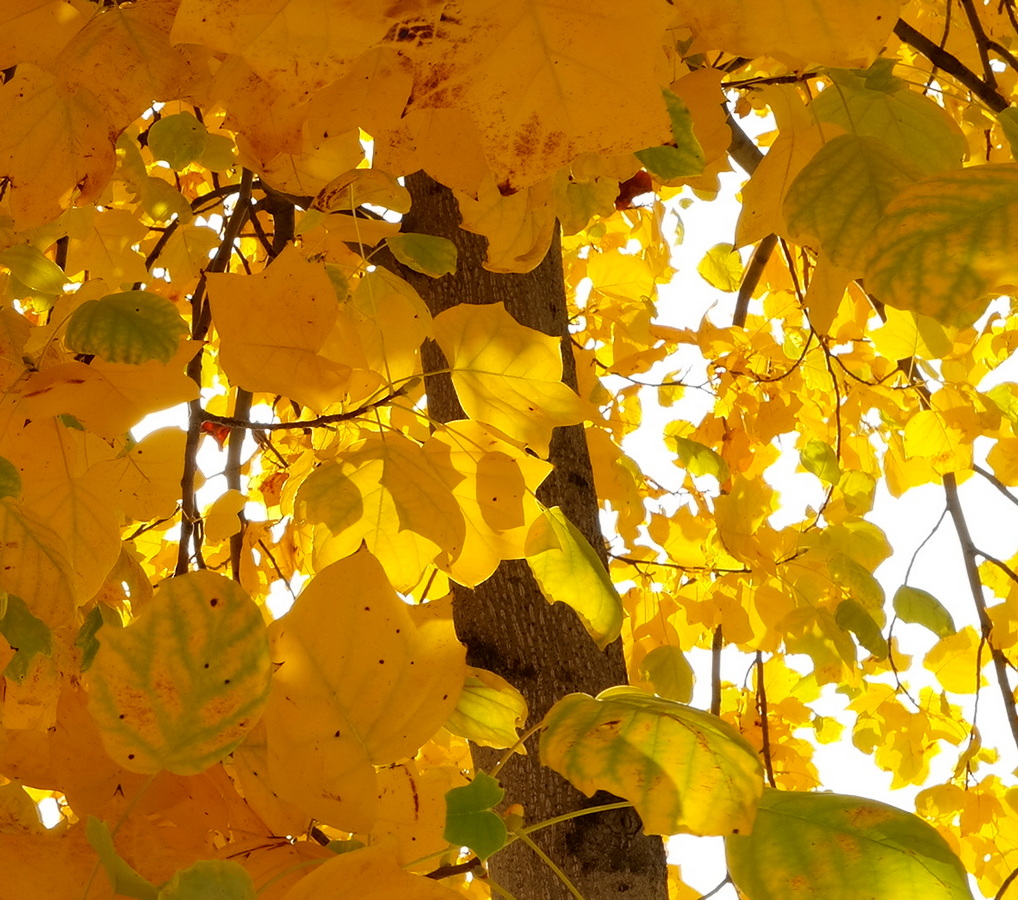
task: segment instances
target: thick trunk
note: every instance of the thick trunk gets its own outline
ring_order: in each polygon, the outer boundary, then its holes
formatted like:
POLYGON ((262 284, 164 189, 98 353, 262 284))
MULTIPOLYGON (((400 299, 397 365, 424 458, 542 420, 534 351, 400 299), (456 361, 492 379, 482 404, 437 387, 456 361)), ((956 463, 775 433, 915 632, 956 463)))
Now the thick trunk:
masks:
MULTIPOLYGON (((500 674, 525 695, 533 722, 538 722, 557 699, 573 691, 593 694, 627 680, 620 643, 600 652, 574 613, 562 604, 550 605, 541 594, 525 561, 504 561, 492 577, 474 590, 456 587, 454 608, 457 633, 468 649, 468 663, 500 674)), ((495 274, 483 269, 486 239, 459 229, 459 209, 451 192, 420 173, 407 179, 414 206, 403 222, 406 231, 444 236, 456 244, 459 254, 458 273, 436 280, 401 269, 436 314, 456 304, 502 302, 520 324, 563 338, 564 380, 575 388, 575 367, 567 335, 567 317, 560 248, 557 239, 540 267, 525 275, 495 274)), ((622 895, 643 900, 667 900, 665 856, 661 839, 642 835, 638 816, 629 809, 585 816, 535 833, 534 839, 588 900, 604 900, 622 895)), ((596 495, 582 426, 556 429, 550 451, 555 470, 538 494, 546 506, 558 505, 604 558, 596 495)), ((523 803, 529 824, 610 800, 606 795, 587 799, 551 770, 539 765, 536 737, 528 743, 528 756, 513 758, 499 773, 509 802, 523 803)), ((520 900, 557 900, 571 896, 561 881, 535 853, 519 841, 492 859, 492 877, 520 900)), ((448 376, 429 376, 427 388, 430 415, 443 421, 463 416, 448 376)), ((429 342, 425 349, 425 371, 438 371, 447 365, 436 345, 429 342)), ((474 747, 477 765, 489 769, 500 754, 474 747)))

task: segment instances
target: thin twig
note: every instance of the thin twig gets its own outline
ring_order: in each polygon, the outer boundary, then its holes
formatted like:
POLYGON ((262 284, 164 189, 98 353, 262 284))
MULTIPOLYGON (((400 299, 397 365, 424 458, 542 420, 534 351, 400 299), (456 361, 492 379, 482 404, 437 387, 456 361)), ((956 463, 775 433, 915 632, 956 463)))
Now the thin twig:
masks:
POLYGON ((749 302, 758 285, 763 272, 772 255, 777 242, 777 236, 772 233, 761 239, 754 251, 742 279, 737 297, 736 306, 733 316, 733 325, 744 328, 748 311, 749 302))
POLYGON ((312 419, 305 419, 288 422, 267 423, 250 421, 246 418, 221 416, 202 410, 202 420, 232 428, 251 429, 267 431, 308 429, 356 419, 380 407, 405 394, 410 385, 406 385, 382 397, 348 412, 318 416, 312 419))
POLYGON ((995 475, 976 464, 971 467, 974 471, 985 479, 995 488, 1014 504, 1018 505, 1018 498, 1009 491, 1007 486, 1002 483, 995 475))
POLYGON ((711 697, 710 712, 715 715, 719 715, 721 707, 721 652, 724 644, 722 626, 718 625, 715 629, 712 640, 711 679, 711 697))

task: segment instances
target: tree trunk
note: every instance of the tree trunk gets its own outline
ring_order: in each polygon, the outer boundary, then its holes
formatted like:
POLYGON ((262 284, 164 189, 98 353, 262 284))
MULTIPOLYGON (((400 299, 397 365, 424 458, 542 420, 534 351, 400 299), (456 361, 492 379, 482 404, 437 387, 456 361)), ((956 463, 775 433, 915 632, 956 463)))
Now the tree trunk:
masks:
MULTIPOLYGON (((540 592, 525 560, 503 562, 493 576, 475 589, 455 587, 454 617, 458 636, 467 647, 469 664, 498 673, 521 691, 530 706, 530 723, 537 723, 556 700, 577 690, 591 694, 627 681, 620 641, 600 652, 572 610, 562 604, 550 605, 540 592)), ((406 180, 414 205, 404 220, 404 231, 442 236, 454 242, 459 252, 458 272, 435 280, 400 267, 400 274, 416 287, 435 315, 458 303, 486 304, 500 301, 519 323, 563 339, 564 381, 575 389, 575 366, 567 333, 567 318, 561 252, 557 235, 547 256, 533 272, 523 275, 494 274, 483 268, 487 240, 461 229, 458 205, 451 192, 420 172, 406 180)), ((585 816, 536 832, 533 839, 564 872, 586 900, 626 896, 637 900, 667 900, 665 853, 660 838, 643 836, 638 814, 628 809, 585 816)), ((549 455, 555 469, 538 493, 543 504, 560 506, 606 562, 590 463, 582 426, 555 429, 549 455)), ((589 800, 551 770, 539 765, 536 736, 527 743, 528 756, 514 756, 499 773, 508 801, 523 804, 528 824, 615 799, 602 793, 589 800)), ((491 860, 491 876, 519 900, 557 900, 571 896, 559 877, 520 840, 491 860)), ((448 374, 427 378, 429 414, 443 422, 463 416, 448 374)), ((424 371, 438 371, 448 366, 435 343, 426 343, 424 371)), ((489 769, 501 754, 474 746, 474 757, 479 767, 489 769)))

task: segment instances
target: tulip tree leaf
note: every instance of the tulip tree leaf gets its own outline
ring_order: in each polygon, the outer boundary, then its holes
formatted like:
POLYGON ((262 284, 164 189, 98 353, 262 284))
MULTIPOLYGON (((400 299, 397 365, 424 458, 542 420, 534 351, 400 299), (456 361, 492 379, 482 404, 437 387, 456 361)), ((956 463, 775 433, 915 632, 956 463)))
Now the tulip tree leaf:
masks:
POLYGON ((896 900, 971 900, 965 870, 948 845, 933 827, 916 816, 883 803, 852 796, 829 793, 800 793, 767 789, 760 800, 752 833, 725 838, 730 875, 741 894, 753 900, 874 900, 892 897, 896 900))
POLYGON ((401 233, 387 238, 385 242, 397 260, 415 271, 437 278, 447 274, 455 274, 457 265, 457 250, 454 244, 446 238, 424 234, 408 233, 401 233))
POLYGON ((157 900, 255 900, 256 894, 251 875, 239 864, 231 860, 216 860, 199 860, 186 869, 178 871, 159 891, 157 900))
POLYGON ((86 836, 89 843, 95 851, 107 875, 116 894, 143 900, 156 900, 161 895, 155 885, 144 878, 120 856, 115 847, 112 836, 106 823, 89 814, 85 828, 86 836))
POLYGON ((807 471, 816 476, 826 484, 837 484, 841 477, 841 473, 836 452, 830 445, 823 441, 814 439, 808 442, 800 452, 800 462, 807 471))
POLYGON ((560 699, 546 715, 540 746, 541 762, 558 772, 589 796, 602 789, 630 800, 641 817, 647 834, 676 834, 717 835, 748 832, 753 826, 756 803, 763 788, 761 764, 754 749, 726 722, 703 711, 648 694, 634 687, 619 687, 607 689, 595 698, 577 692, 560 699))
POLYGON ((129 771, 148 773, 164 770, 183 775, 201 772, 235 748, 258 720, 268 696, 271 667, 264 624, 258 607, 236 582, 204 569, 164 581, 133 623, 122 629, 105 628, 99 636, 100 648, 87 675, 90 708, 109 754, 129 771))
POLYGON ((446 729, 479 745, 503 749, 513 746, 518 740, 517 729, 525 724, 528 713, 527 701, 515 688, 499 676, 483 669, 469 668, 456 708, 445 724, 446 729))
POLYGON ((504 798, 504 791, 497 780, 483 772, 478 772, 470 784, 452 789, 446 793, 447 815, 444 839, 455 845, 469 847, 481 860, 485 859, 505 846, 507 835, 507 828, 502 818, 492 810, 504 798))
POLYGON ((189 113, 183 112, 161 118, 150 127, 148 134, 148 145, 154 157, 167 162, 171 168, 178 171, 200 158, 205 150, 209 135, 205 126, 189 113))
POLYGON ((870 236, 865 270, 866 288, 884 303, 930 316, 948 324, 969 324, 981 314, 990 295, 1018 283, 1018 163, 981 165, 944 172, 926 178, 906 188, 888 204, 885 214, 870 236))
POLYGON ((601 650, 619 637, 624 614, 622 601, 606 569, 587 540, 557 506, 545 511, 535 522, 528 533, 525 551, 527 561, 543 594, 549 602, 562 602, 574 609, 601 650))
POLYGON ((672 128, 673 144, 654 147, 639 151, 635 154, 648 171, 663 181, 668 181, 683 177, 700 175, 703 171, 705 162, 704 151, 693 132, 691 114, 685 103, 678 95, 667 89, 662 89, 672 128))
POLYGON ((655 648, 644 657, 639 666, 641 676, 650 681, 654 688, 655 693, 664 698, 687 704, 692 698, 695 677, 692 667, 679 647, 664 645, 655 648))
POLYGON ((22 486, 22 482, 20 472, 10 461, 3 457, 0 457, 0 498, 9 497, 16 498, 21 494, 22 486))
POLYGON ((96 355, 111 363, 140 364, 154 359, 166 364, 177 351, 180 339, 187 333, 187 326, 170 301, 158 295, 145 291, 136 290, 108 295, 98 300, 90 300, 78 307, 68 321, 65 342, 70 349, 76 352, 96 355))
POLYGON ((3 671, 4 677, 20 682, 24 680, 34 659, 38 655, 50 656, 52 652, 52 633, 45 623, 31 613, 22 599, 15 595, 8 594, 2 606, 3 614, 0 618, 0 632, 9 644, 16 652, 3 671))
POLYGON ((0 251, 0 264, 8 268, 13 276, 22 284, 31 291, 46 295, 56 295, 61 293, 68 279, 63 270, 34 246, 27 244, 19 244, 0 251))
POLYGON ((936 597, 923 590, 903 585, 896 591, 892 602, 895 613, 902 621, 921 625, 942 638, 957 633, 953 618, 950 613, 936 597))

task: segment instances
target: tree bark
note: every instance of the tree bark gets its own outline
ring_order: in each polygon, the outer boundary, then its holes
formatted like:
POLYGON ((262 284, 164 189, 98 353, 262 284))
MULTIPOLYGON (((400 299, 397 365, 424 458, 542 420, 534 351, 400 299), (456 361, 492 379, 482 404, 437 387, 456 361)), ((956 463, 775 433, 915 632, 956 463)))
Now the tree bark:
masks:
MULTIPOLYGON (((529 704, 531 724, 539 721, 558 698, 577 691, 593 694, 627 680, 620 641, 600 652, 572 610, 562 604, 550 605, 540 592, 525 560, 503 562, 493 576, 473 590, 455 586, 454 616, 458 637, 466 645, 468 664, 498 673, 521 691, 529 704)), ((508 312, 522 325, 562 338, 564 381, 576 389, 575 366, 567 331, 567 313, 560 245, 557 234, 548 255, 534 271, 523 275, 493 273, 484 269, 486 238, 461 230, 458 204, 450 191, 421 173, 406 178, 414 206, 404 219, 404 231, 443 236, 458 246, 458 273, 433 279, 400 267, 400 273, 417 289, 435 315, 458 303, 504 303, 508 312)), ((625 895, 636 900, 667 900, 666 863, 661 839, 642 835, 640 819, 632 809, 583 816, 534 833, 535 840, 587 900, 605 900, 625 895)), ((547 506, 558 505, 606 562, 591 468, 583 426, 555 429, 549 456, 555 468, 537 494, 547 506)), ((550 769, 540 766, 536 736, 527 743, 528 756, 514 756, 499 773, 509 803, 523 803, 528 824, 616 799, 604 793, 588 799, 550 769)), ((572 896, 557 875, 521 840, 491 859, 491 876, 519 900, 556 900, 572 896)), ((429 415, 444 422, 464 416, 448 375, 431 375, 427 380, 429 415)), ((424 371, 436 372, 448 366, 436 344, 428 341, 424 353, 424 371)), ((501 754, 474 746, 476 765, 489 770, 501 754)))

